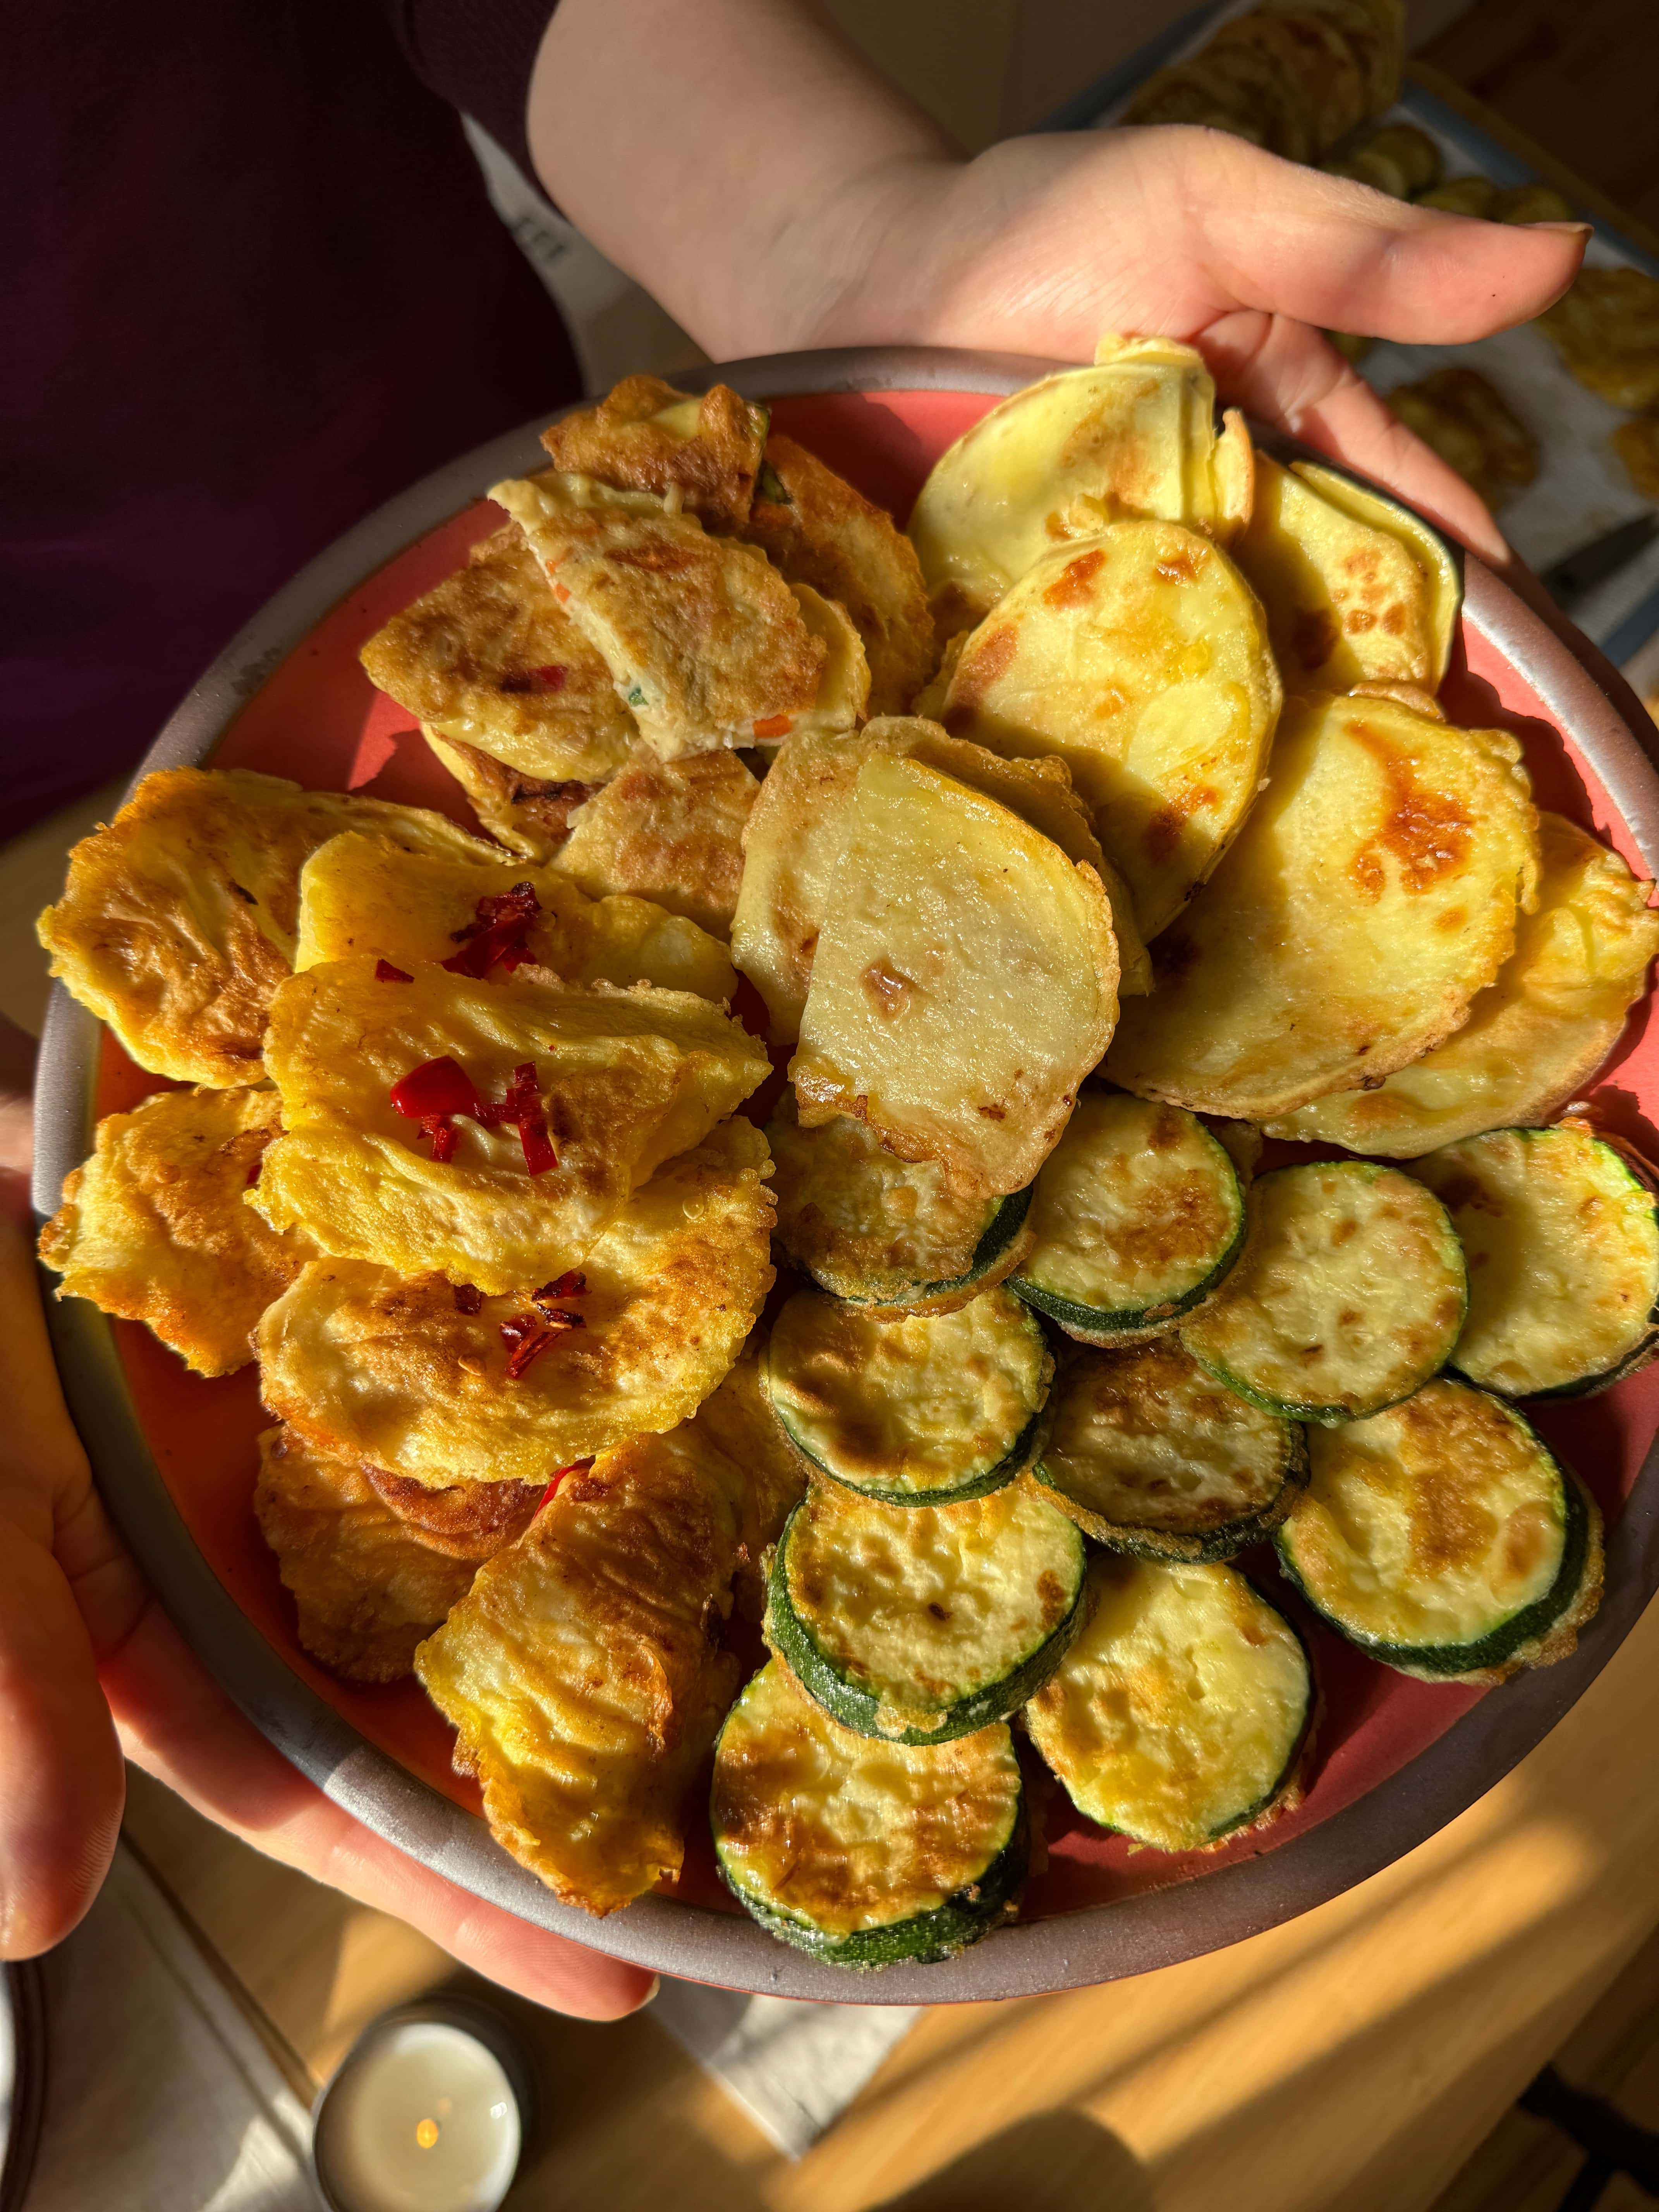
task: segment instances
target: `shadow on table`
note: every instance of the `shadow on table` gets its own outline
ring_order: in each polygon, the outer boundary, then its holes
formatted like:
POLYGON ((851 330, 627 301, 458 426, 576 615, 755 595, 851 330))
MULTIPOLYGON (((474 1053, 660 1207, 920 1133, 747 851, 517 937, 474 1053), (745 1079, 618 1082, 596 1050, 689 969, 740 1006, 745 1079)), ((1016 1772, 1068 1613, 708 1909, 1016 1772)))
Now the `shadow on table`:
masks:
POLYGON ((1111 2212, 1154 2212, 1155 2199, 1141 2166, 1117 2136, 1082 2111, 1063 2109, 1029 2117, 981 2143, 902 2194, 884 2200, 871 2212, 1004 2212, 1039 2193, 1042 2199, 1111 2207, 1111 2212))

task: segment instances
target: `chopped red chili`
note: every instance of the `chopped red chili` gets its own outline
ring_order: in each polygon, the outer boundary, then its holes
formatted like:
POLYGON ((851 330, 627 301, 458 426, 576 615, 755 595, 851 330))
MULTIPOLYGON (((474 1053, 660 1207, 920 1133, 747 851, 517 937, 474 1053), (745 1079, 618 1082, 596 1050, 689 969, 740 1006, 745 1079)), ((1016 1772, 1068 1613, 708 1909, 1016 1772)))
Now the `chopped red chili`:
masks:
POLYGON ((526 935, 540 912, 539 900, 532 885, 526 880, 513 886, 507 893, 479 898, 474 921, 453 934, 463 948, 441 964, 451 972, 482 979, 497 964, 511 971, 531 957, 526 935))
POLYGON ((519 1379, 558 1336, 584 1325, 581 1316, 559 1310, 537 1310, 514 1316, 499 1324, 499 1332, 509 1352, 506 1370, 508 1379, 519 1379))
POLYGON ((483 1293, 477 1287, 470 1284, 459 1284, 453 1286, 453 1301, 457 1310, 465 1315, 475 1315, 481 1310, 483 1302, 483 1293))
POLYGON ((384 982, 408 983, 413 981, 412 975, 398 968, 382 957, 376 961, 375 979, 384 982))
POLYGON ((538 1505, 538 1511, 556 1495, 562 1485, 568 1477, 586 1473, 593 1466, 593 1458, 589 1456, 573 1462, 557 1470, 549 1482, 538 1505))
POLYGON ((504 1099, 497 1103, 483 1100, 469 1076, 452 1057, 445 1056, 424 1062, 391 1087, 390 1102, 400 1115, 420 1121, 422 1132, 432 1139, 434 1160, 447 1163, 453 1155, 457 1136, 448 1117, 460 1114, 486 1127, 515 1126, 518 1129, 526 1168, 534 1176, 559 1165, 548 1127, 534 1063, 517 1065, 504 1099))
POLYGON ((754 737, 760 739, 779 738, 787 735, 793 726, 793 717, 781 714, 756 720, 752 726, 754 737))
POLYGON ((538 1304, 568 1297, 578 1297, 585 1294, 587 1288, 585 1273, 577 1270, 568 1270, 531 1294, 533 1303, 538 1304))
POLYGON ((391 1087, 390 1100, 396 1112, 408 1118, 424 1120, 428 1116, 459 1114, 476 1119, 483 1118, 483 1103, 470 1077, 453 1058, 445 1055, 422 1063, 391 1087))
POLYGON ((421 1132, 431 1140, 433 1161, 445 1164, 453 1158, 458 1135, 453 1123, 447 1115, 435 1114, 422 1116, 421 1132))

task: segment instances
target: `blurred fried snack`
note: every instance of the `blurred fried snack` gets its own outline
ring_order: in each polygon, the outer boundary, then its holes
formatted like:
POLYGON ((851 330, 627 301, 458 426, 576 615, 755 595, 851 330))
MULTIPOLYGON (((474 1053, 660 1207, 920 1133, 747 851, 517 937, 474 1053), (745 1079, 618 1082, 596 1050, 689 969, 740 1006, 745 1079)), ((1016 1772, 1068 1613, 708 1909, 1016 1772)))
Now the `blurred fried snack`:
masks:
POLYGON ((614 488, 665 495, 676 489, 687 509, 715 534, 736 535, 749 518, 768 428, 768 410, 743 400, 729 386, 716 384, 700 398, 683 394, 654 375, 637 374, 623 379, 599 404, 573 410, 543 431, 540 440, 556 471, 587 476, 614 488))
POLYGON ((254 1200, 274 1227, 305 1226, 322 1250, 416 1277, 436 1271, 495 1294, 520 1289, 581 1260, 593 1239, 663 1161, 700 1143, 770 1072, 764 1048, 708 1001, 683 992, 567 986, 532 968, 484 981, 424 966, 405 980, 382 979, 368 957, 317 966, 289 979, 273 1003, 270 1064, 282 1097, 284 1133, 270 1148, 254 1200))
POLYGON ((1136 93, 1123 117, 1128 124, 1197 124, 1229 131, 1297 162, 1319 157, 1370 114, 1382 113, 1397 97, 1405 47, 1404 9, 1400 0, 1267 0, 1266 4, 1221 24, 1201 50, 1152 75, 1136 93))
POLYGON ((744 1618, 758 1622, 763 1617, 767 1599, 764 1554, 779 1536, 789 1513, 806 1487, 805 1464, 789 1443, 763 1389, 761 1373, 765 1328, 757 1327, 741 1356, 716 1390, 702 1404, 684 1432, 705 1437, 744 1474, 738 1555, 733 1586, 736 1607, 744 1618))
POLYGON ((1395 123, 1376 131, 1342 157, 1322 164, 1329 173, 1348 176, 1400 200, 1414 199, 1433 189, 1440 176, 1441 162, 1438 147, 1426 132, 1409 123, 1395 123))
POLYGON ((1633 486, 1642 496, 1659 505, 1659 416, 1650 416, 1636 418, 1620 426, 1613 434, 1612 444, 1627 470, 1633 486))
POLYGON ((265 1403, 318 1447, 440 1489, 459 1481, 543 1481, 556 1467, 685 1419, 730 1370, 774 1279, 769 1249, 774 1215, 767 1143, 751 1122, 735 1118, 655 1172, 592 1246, 580 1268, 537 1291, 489 1297, 431 1274, 408 1280, 365 1263, 325 1260, 309 1267, 264 1318, 258 1338, 265 1403))
POLYGON ((1511 225, 1568 222, 1577 219, 1579 212, 1556 188, 1535 181, 1498 191, 1492 210, 1492 218, 1511 225))
POLYGON ((346 828, 392 828, 410 846, 445 842, 453 825, 433 812, 340 793, 305 791, 291 781, 246 770, 185 768, 149 774, 118 815, 73 848, 64 896, 41 915, 37 929, 56 977, 107 1025, 141 1068, 180 1080, 227 1087, 258 1082, 270 995, 290 974, 295 944, 301 867, 316 848, 346 828))
POLYGON ((1565 296, 1537 318, 1537 324, 1554 343, 1570 372, 1584 386, 1616 406, 1637 411, 1659 405, 1659 279, 1632 266, 1583 268, 1565 296))
POLYGON ((280 1130, 279 1100, 271 1089, 158 1092, 130 1113, 106 1115, 98 1124, 93 1157, 65 1179, 61 1208, 40 1235, 40 1257, 63 1276, 57 1295, 85 1297, 109 1314, 144 1323, 199 1374, 227 1375, 252 1358, 252 1334, 264 1311, 297 1276, 315 1249, 302 1232, 277 1233, 243 1201, 269 1142, 280 1130))
POLYGON ((648 744, 636 745, 621 772, 571 816, 569 836, 554 864, 572 883, 594 899, 626 892, 650 901, 723 942, 729 937, 743 870, 742 835, 762 786, 743 761, 724 749, 665 762, 648 744))
POLYGON ((300 1644, 331 1672, 348 1680, 383 1684, 411 1674, 416 1647, 446 1616, 471 1584, 477 1564, 495 1545, 468 1553, 434 1547, 375 1492, 363 1470, 352 1462, 317 1452, 285 1426, 262 1432, 253 1508, 265 1541, 276 1556, 281 1580, 296 1600, 300 1644))
POLYGON ((1398 386, 1385 395, 1392 410, 1494 507, 1535 478, 1540 460, 1537 441, 1490 381, 1477 370, 1449 365, 1414 383, 1398 386))
POLYGON ((1494 213, 1499 189, 1485 176, 1471 174, 1446 180, 1418 196, 1417 204, 1453 214, 1485 219, 1496 219, 1494 213))
MULTIPOLYGON (((295 969, 370 952, 400 966, 474 958, 475 967, 488 958, 491 943, 483 905, 517 895, 528 916, 507 951, 574 984, 646 982, 722 1002, 732 997, 737 977, 720 945, 696 923, 641 896, 589 895, 562 873, 503 856, 498 848, 456 830, 448 852, 409 850, 393 835, 351 831, 333 839, 311 856, 302 873, 295 969)), ((746 773, 729 755, 703 757, 746 773)))
POLYGON ((371 680, 444 741, 476 747, 523 775, 537 779, 600 781, 616 770, 638 737, 633 718, 618 696, 608 666, 558 605, 544 570, 515 526, 508 525, 474 547, 467 564, 393 617, 362 647, 359 657, 371 680))
POLYGON ((740 1540, 741 1473, 705 1439, 684 1427, 671 1436, 638 1440, 568 1474, 524 1536, 482 1566, 468 1594, 416 1653, 416 1671, 435 1705, 457 1727, 456 1768, 478 1777, 491 1833, 562 1901, 602 1917, 678 1872, 684 1860, 684 1796, 741 1676, 737 1662, 718 1646, 740 1540))

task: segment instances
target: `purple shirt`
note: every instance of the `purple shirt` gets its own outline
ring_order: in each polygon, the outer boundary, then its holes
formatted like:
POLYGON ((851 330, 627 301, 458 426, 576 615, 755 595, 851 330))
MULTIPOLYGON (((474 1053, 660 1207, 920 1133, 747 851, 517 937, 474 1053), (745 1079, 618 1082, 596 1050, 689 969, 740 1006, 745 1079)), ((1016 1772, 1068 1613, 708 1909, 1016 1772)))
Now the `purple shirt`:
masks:
POLYGON ((526 82, 550 0, 55 0, 9 11, 0 40, 6 125, 0 143, 4 337, 0 357, 0 837, 132 764, 209 659, 296 568, 377 503, 458 453, 575 395, 575 360, 554 307, 489 205, 455 109, 473 112, 522 159, 526 82))

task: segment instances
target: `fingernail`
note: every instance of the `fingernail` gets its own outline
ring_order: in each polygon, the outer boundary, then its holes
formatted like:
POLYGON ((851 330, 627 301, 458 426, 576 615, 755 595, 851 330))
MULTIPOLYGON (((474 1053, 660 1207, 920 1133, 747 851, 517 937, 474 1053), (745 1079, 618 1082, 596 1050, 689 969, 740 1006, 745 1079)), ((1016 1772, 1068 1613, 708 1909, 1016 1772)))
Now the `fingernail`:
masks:
POLYGON ((653 2002, 659 1991, 661 1985, 661 1976, 653 1976, 648 1989, 640 2001, 640 2008, 643 2008, 653 2002))
POLYGON ((1587 240, 1592 234, 1593 226, 1587 222, 1549 220, 1530 222, 1521 227, 1577 237, 1587 240))

